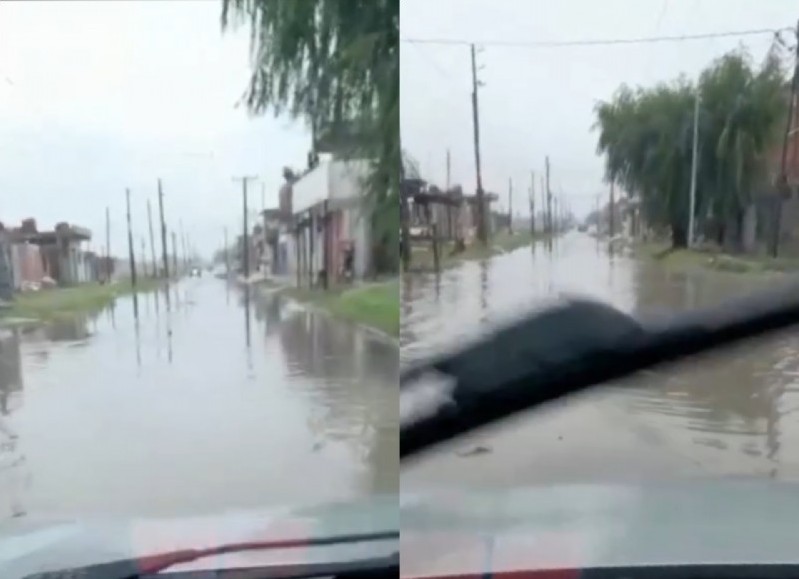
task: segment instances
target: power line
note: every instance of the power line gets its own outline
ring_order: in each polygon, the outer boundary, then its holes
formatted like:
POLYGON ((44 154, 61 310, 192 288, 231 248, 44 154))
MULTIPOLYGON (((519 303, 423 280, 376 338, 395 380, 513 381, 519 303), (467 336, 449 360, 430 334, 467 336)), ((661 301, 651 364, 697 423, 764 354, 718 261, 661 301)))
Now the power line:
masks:
POLYGON ((452 79, 451 74, 438 64, 438 62, 429 55, 430 54, 425 53, 419 45, 419 43, 409 42, 408 44, 414 47, 417 52, 422 58, 425 61, 440 74, 448 78, 452 79))
POLYGON ((401 42, 412 44, 467 46, 474 44, 485 46, 531 48, 556 48, 578 46, 620 45, 684 41, 762 35, 774 35, 786 28, 765 28, 708 33, 630 38, 624 39, 595 39, 552 41, 514 41, 494 40, 480 41, 457 39, 431 38, 419 38, 407 37, 401 38, 401 42))

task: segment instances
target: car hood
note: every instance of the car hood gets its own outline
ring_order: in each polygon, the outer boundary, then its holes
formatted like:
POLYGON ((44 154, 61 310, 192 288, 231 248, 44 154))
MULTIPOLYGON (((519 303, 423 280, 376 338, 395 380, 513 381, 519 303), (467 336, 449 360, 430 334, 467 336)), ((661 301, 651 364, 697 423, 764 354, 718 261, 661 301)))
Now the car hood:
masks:
POLYGON ((401 568, 403 577, 462 576, 528 569, 553 570, 664 565, 749 564, 799 563, 799 485, 763 480, 704 480, 695 482, 650 485, 570 485, 503 490, 440 493, 403 497, 401 512, 401 568))
MULTIPOLYGON (((212 515, 172 518, 99 519, 39 519, 32 517, 11 520, 0 524, 0 577, 11 579, 35 574, 129 559, 138 559, 176 550, 209 548, 224 544, 258 541, 304 540, 342 535, 362 534, 399 531, 398 499, 395 495, 375 497, 355 502, 330 503, 307 507, 223 512, 212 515)), ((300 564, 344 561, 390 554, 398 550, 398 541, 386 541, 315 546, 286 549, 244 552, 204 558, 194 563, 175 566, 170 571, 235 568, 281 564, 300 564)))

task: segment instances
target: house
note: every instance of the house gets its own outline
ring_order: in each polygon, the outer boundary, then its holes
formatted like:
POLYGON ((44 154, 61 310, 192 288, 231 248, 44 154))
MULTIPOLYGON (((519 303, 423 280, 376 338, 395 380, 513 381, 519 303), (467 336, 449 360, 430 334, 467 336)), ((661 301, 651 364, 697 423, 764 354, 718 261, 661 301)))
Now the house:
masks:
POLYGON ((345 160, 325 158, 290 183, 292 219, 289 230, 279 236, 279 252, 285 255, 285 273, 296 277, 298 285, 324 285, 327 281, 340 282, 352 275, 356 278, 363 278, 371 269, 371 252, 370 217, 363 202, 363 183, 368 174, 369 160, 345 160))
POLYGON ((82 243, 91 240, 91 233, 88 229, 63 222, 57 224, 53 231, 38 231, 35 219, 25 219, 19 228, 12 229, 7 232, 7 237, 11 247, 10 252, 15 289, 21 289, 27 284, 41 283, 46 275, 61 285, 66 286, 97 280, 97 267, 95 255, 82 249, 82 243))
MULTIPOLYGON (((479 213, 478 209, 477 196, 464 194, 460 186, 455 186, 446 191, 441 191, 434 185, 430 185, 420 178, 404 179, 401 185, 401 193, 404 204, 407 208, 407 217, 410 237, 424 238, 431 234, 433 224, 436 228, 436 234, 440 239, 448 241, 462 240, 468 246, 475 239, 479 213)), ((498 194, 485 192, 484 203, 487 209, 486 222, 488 235, 496 231, 500 224, 495 223, 490 205, 498 200, 498 194)))
POLYGON ((262 226, 264 242, 264 252, 263 259, 266 266, 266 271, 273 275, 285 275, 284 271, 287 258, 285 247, 281 254, 280 236, 285 221, 282 217, 282 212, 280 208, 265 209, 261 212, 262 226))

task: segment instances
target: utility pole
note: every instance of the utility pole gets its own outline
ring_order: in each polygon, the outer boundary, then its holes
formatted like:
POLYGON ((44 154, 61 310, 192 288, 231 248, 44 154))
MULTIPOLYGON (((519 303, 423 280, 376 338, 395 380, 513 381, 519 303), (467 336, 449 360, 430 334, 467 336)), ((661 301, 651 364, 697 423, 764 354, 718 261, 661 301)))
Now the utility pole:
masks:
POLYGON ((542 232, 547 235, 548 232, 548 227, 546 211, 546 197, 545 178, 543 174, 539 176, 540 185, 541 205, 540 213, 542 214, 542 232))
POLYGON ((546 207, 547 219, 547 233, 551 235, 553 231, 552 212, 552 196, 550 186, 550 168, 549 157, 545 156, 545 168, 546 190, 546 197, 547 203, 546 207))
MULTIPOLYGON (((773 247, 772 253, 773 257, 777 257, 779 252, 780 234, 782 215, 782 207, 784 198, 789 195, 788 171, 787 166, 787 159, 789 143, 789 138, 792 132, 792 127, 794 120, 797 92, 797 82, 799 82, 799 20, 795 32, 796 52, 794 62, 794 66, 791 85, 791 93, 789 101, 788 117, 783 141, 780 176, 778 185, 773 247)), ((794 144, 796 147, 796 137, 794 137, 794 144)))
POLYGON ((171 233, 172 240, 173 256, 173 270, 176 276, 177 275, 178 269, 178 253, 176 232, 173 230, 171 233))
POLYGON ((182 219, 179 219, 179 230, 180 240, 182 252, 182 257, 183 273, 185 274, 187 270, 188 266, 187 246, 185 234, 183 226, 182 219))
POLYGON ((512 233, 512 178, 509 178, 508 204, 508 227, 509 233, 512 233))
POLYGON ((145 246, 145 238, 142 236, 140 240, 141 248, 141 257, 142 275, 146 278, 148 274, 147 271, 146 255, 145 246))
POLYGON ((480 242, 486 247, 487 241, 485 203, 481 170, 480 140, 479 123, 479 111, 478 88, 481 84, 477 78, 476 53, 475 45, 471 44, 472 83, 473 86, 472 99, 474 139, 477 189, 476 194, 478 210, 477 236, 480 242))
POLYGON ((555 196, 552 201, 553 213, 553 231, 559 232, 560 226, 558 204, 559 199, 555 196))
POLYGON ((244 176, 242 177, 234 178, 233 181, 241 181, 242 185, 243 207, 243 245, 242 258, 243 276, 245 280, 249 278, 249 245, 248 222, 248 208, 247 185, 248 181, 257 179, 257 176, 244 176))
POLYGON ((698 86, 695 99, 693 126, 692 161, 692 169, 690 187, 688 235, 687 244, 689 248, 693 248, 695 239, 694 228, 697 178, 698 162, 698 128, 700 104, 700 94, 698 86))
POLYGON ((109 283, 111 276, 111 258, 110 235, 110 209, 107 205, 106 210, 106 228, 105 232, 106 238, 106 255, 105 274, 106 278, 105 281, 109 283))
POLYGON ((449 147, 446 151, 446 191, 449 191, 451 184, 451 163, 450 150, 449 147))
POLYGON ((610 187, 609 214, 609 238, 612 239, 615 233, 615 199, 614 180, 611 178, 610 187))
POLYGON ((529 200, 530 208, 531 230, 531 235, 535 236, 536 227, 535 220, 535 175, 534 171, 531 171, 531 177, 530 196, 529 200))
POLYGON ((161 178, 158 178, 158 190, 159 208, 161 228, 162 254, 164 273, 164 277, 168 280, 170 276, 169 262, 168 257, 168 252, 167 229, 164 216, 163 193, 161 178))
POLYGON ((130 190, 126 188, 127 228, 128 238, 129 260, 131 280, 131 284, 134 289, 137 287, 137 281, 136 266, 134 252, 130 204, 130 190))
POLYGON ((154 278, 158 278, 158 267, 155 248, 154 243, 154 233, 152 220, 151 203, 149 198, 147 201, 147 210, 149 233, 149 239, 151 252, 152 262, 152 274, 154 278))

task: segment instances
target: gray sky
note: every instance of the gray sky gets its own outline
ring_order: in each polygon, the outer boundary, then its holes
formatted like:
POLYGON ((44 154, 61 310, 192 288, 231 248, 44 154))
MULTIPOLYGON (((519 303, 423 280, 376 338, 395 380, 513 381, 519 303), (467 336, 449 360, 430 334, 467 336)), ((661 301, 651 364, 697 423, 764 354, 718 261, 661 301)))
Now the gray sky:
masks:
MULTIPOLYGON (((595 154, 596 134, 591 132, 594 102, 609 98, 620 84, 648 85, 684 74, 694 78, 708 62, 742 43, 748 46, 754 59, 761 61, 772 41, 769 35, 637 45, 543 48, 491 46, 491 41, 553 41, 678 35, 750 29, 794 27, 799 16, 799 0, 526 0, 401 0, 401 37, 461 39, 485 44, 477 62, 485 68, 478 74, 485 85, 480 91, 482 158, 484 188, 501 194, 503 205, 507 206, 508 177, 514 180, 514 207, 526 212, 531 168, 541 175, 545 155, 550 155, 553 192, 562 189, 577 214, 584 215, 594 208, 597 192, 606 195, 601 159, 595 154)), ((450 147, 452 183, 461 183, 472 192, 475 186, 471 112, 471 72, 468 46, 401 44, 401 114, 402 146, 416 158, 425 177, 443 185, 446 179, 445 150, 450 147)))
MULTIPOLYGON (((266 204, 276 203, 283 165, 302 166, 311 140, 303 125, 271 116, 255 119, 234 106, 246 87, 249 72, 248 29, 222 35, 220 24, 221 1, 146 1, 132 2, 0 2, 0 194, 3 200, 0 220, 12 226, 27 216, 36 217, 41 230, 63 219, 90 227, 94 232, 93 248, 103 246, 105 205, 111 206, 114 254, 126 253, 124 189, 131 188, 136 234, 146 234, 146 198, 151 198, 156 211, 156 179, 163 178, 167 217, 176 230, 179 217, 199 250, 209 253, 221 243, 223 225, 237 232, 241 225, 241 188, 230 179, 234 174, 258 174, 266 179, 266 204)), ((249 200, 258 209, 261 205, 261 184, 256 184, 249 200)))

